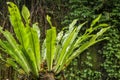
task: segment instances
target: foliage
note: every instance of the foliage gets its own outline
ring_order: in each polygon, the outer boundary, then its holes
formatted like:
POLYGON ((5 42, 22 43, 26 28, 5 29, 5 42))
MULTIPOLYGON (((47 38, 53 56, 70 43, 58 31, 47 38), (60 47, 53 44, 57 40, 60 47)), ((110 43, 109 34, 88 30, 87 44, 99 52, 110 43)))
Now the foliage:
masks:
POLYGON ((110 36, 108 37, 112 39, 109 39, 107 43, 105 45, 104 43, 103 51, 99 52, 103 55, 104 59, 104 61, 102 65, 102 66, 105 70, 105 72, 109 75, 104 76, 106 75, 103 76, 107 78, 105 79, 120 79, 120 65, 119 67, 120 63, 120 50, 119 52, 120 46, 120 38, 119 34, 120 34, 119 30, 115 28, 113 28, 108 31, 109 33, 104 36, 110 36))
POLYGON ((47 16, 47 19, 51 27, 51 28, 47 30, 46 37, 43 44, 42 45, 42 49, 40 49, 40 38, 39 40, 40 34, 38 26, 37 28, 37 23, 30 25, 30 14, 28 9, 24 6, 23 5, 22 12, 22 16, 24 20, 24 22, 22 19, 19 10, 15 4, 11 2, 8 2, 8 8, 10 15, 10 21, 13 27, 15 34, 15 38, 9 31, 5 30, 5 32, 0 26, 0 31, 4 36, 7 39, 5 40, 0 39, 0 49, 9 55, 10 57, 5 60, 6 62, 7 63, 13 67, 19 72, 25 74, 25 72, 28 76, 33 75, 35 76, 33 77, 39 77, 39 72, 45 72, 50 73, 52 72, 56 74, 60 73, 63 70, 69 65, 72 60, 84 51, 89 47, 96 43, 105 39, 107 38, 97 38, 100 36, 108 29, 109 29, 108 25, 104 23, 102 24, 96 24, 100 18, 102 16, 100 15, 94 20, 92 22, 90 26, 91 27, 87 29, 83 35, 79 36, 78 37, 79 30, 87 23, 85 22, 76 27, 75 25, 77 22, 77 20, 75 20, 69 25, 69 29, 68 30, 59 32, 57 36, 56 31, 56 27, 53 26, 50 20, 50 18, 51 17, 47 16), (44 66, 44 65, 46 62, 48 66, 44 66), (84 41, 85 43, 81 45, 84 41), (92 33, 95 32, 96 30, 96 33, 92 33), (43 65, 43 68, 42 66, 39 65, 43 65))
MULTIPOLYGON (((103 60, 98 61, 98 64, 96 65, 102 65, 102 67, 100 66, 101 67, 97 70, 93 70, 98 66, 93 67, 95 66, 90 67, 90 69, 94 74, 94 71, 100 72, 101 73, 102 79, 107 79, 105 78, 112 79, 119 79, 119 70, 117 66, 119 65, 119 59, 114 56, 119 53, 119 49, 118 44, 119 46, 119 33, 120 27, 119 29, 120 21, 120 17, 119 13, 120 11, 120 1, 118 0, 96 0, 91 1, 89 0, 69 0, 67 6, 69 10, 64 19, 62 23, 62 24, 66 25, 68 24, 75 18, 79 19, 80 22, 88 21, 88 23, 84 29, 85 31, 88 26, 89 28, 89 24, 93 18, 99 14, 102 14, 101 20, 98 22, 106 22, 112 25, 112 29, 105 34, 103 35, 106 36, 107 36, 111 39, 108 41, 100 43, 103 45, 98 45, 94 47, 96 49, 97 46, 99 48, 97 48, 100 52, 102 56, 96 57, 97 56, 91 57, 92 59, 96 58, 96 59, 100 58, 103 60), (107 47, 110 47, 110 50, 107 50, 107 47), (109 64, 114 64, 114 66, 112 65, 109 64), (105 56, 107 56, 107 60, 106 58, 105 56), (102 48, 103 46, 104 48, 104 49, 102 48), (105 64, 100 64, 103 63, 105 64), (111 56, 110 54, 111 52, 111 56)), ((83 70, 83 69, 79 69, 75 68, 74 70, 73 63, 75 67, 76 66, 81 66, 81 64, 79 64, 79 60, 81 60, 80 58, 76 58, 78 59, 73 61, 71 66, 69 66, 68 70, 70 70, 72 75, 73 74, 79 75, 79 73, 77 74, 76 72, 83 70)), ((67 78, 71 77, 72 79, 77 78, 79 79, 82 76, 75 76, 67 75, 67 78)), ((87 58, 80 63, 84 63, 85 60, 87 63, 91 63, 91 65, 94 65, 94 63, 87 60, 87 58)), ((89 53, 94 54, 94 51, 96 52, 95 54, 99 54, 99 52, 95 50, 93 50, 92 52, 88 50, 86 53, 91 52, 89 53)), ((89 69, 85 67, 90 65, 88 64, 82 64, 84 65, 84 70, 88 70, 89 69)), ((81 55, 80 55, 82 59, 82 57, 86 57, 87 56, 81 55)), ((93 77, 91 75, 91 79, 92 80, 93 77)), ((85 74, 87 73, 82 73, 85 74)), ((89 76, 90 76, 90 75, 86 75, 89 76)))
MULTIPOLYGON (((70 80, 96 80, 94 79, 98 80, 102 80, 102 74, 100 70, 96 68, 99 66, 97 65, 97 67, 95 64, 93 59, 97 57, 98 56, 94 56, 94 58, 92 54, 91 56, 91 52, 86 51, 86 54, 84 51, 84 55, 80 55, 78 58, 74 59, 73 63, 74 61, 74 63, 71 64, 67 69, 65 72, 66 74, 66 78, 70 80), (79 66, 76 66, 77 65, 79 66)), ((96 64, 100 63, 96 61, 98 63, 96 64)))
POLYGON ((86 0, 82 1, 84 0, 69 0, 68 5, 67 5, 69 9, 68 13, 65 17, 65 19, 62 23, 62 24, 66 24, 65 25, 70 23, 73 19, 77 18, 81 21, 79 22, 82 22, 86 20, 90 21, 91 23, 91 20, 97 16, 99 14, 103 14, 103 15, 100 21, 103 22, 107 22, 112 25, 116 26, 120 24, 119 23, 120 19, 119 20, 120 15, 119 14, 120 10, 119 6, 120 8, 120 1, 118 0, 112 1, 114 0, 96 0, 98 1, 94 0, 92 1, 86 0))
POLYGON ((87 21, 91 21, 92 19, 96 17, 96 15, 94 11, 96 11, 94 9, 98 8, 99 10, 99 6, 100 8, 102 4, 98 4, 102 1, 96 1, 94 0, 94 3, 93 1, 83 0, 85 1, 81 0, 69 0, 69 2, 67 3, 69 3, 68 7, 70 11, 69 12, 65 17, 65 19, 62 23, 62 24, 66 24, 65 25, 71 22, 73 18, 74 20, 76 18, 80 20, 80 22, 83 22, 87 20, 87 21), (95 6, 94 4, 95 2, 95 6))
POLYGON ((27 13, 28 9, 24 6, 23 5, 22 14, 25 21, 25 25, 23 24, 21 16, 17 7, 17 6, 10 2, 8 2, 8 9, 10 13, 10 20, 15 32, 16 36, 16 39, 17 37, 18 41, 16 41, 12 34, 6 30, 4 32, 1 27, 0 31, 5 37, 7 41, 0 40, 1 49, 5 52, 11 56, 12 57, 7 59, 7 63, 8 63, 14 67, 14 68, 19 70, 21 71, 22 70, 18 68, 22 68, 22 69, 25 73, 29 74, 30 71, 32 71, 35 76, 38 76, 39 75, 38 72, 40 68, 40 58, 39 51, 40 53, 39 46, 40 48, 39 43, 39 38, 37 34, 38 28, 37 30, 37 26, 33 25, 33 28, 30 28, 29 26, 30 20, 29 22, 29 17, 30 15, 28 11, 27 13), (34 35, 34 39, 33 37, 34 35), (31 64, 32 62, 32 66, 31 64), (18 65, 19 63, 19 67, 18 65), (24 27, 25 26, 27 27, 24 27))

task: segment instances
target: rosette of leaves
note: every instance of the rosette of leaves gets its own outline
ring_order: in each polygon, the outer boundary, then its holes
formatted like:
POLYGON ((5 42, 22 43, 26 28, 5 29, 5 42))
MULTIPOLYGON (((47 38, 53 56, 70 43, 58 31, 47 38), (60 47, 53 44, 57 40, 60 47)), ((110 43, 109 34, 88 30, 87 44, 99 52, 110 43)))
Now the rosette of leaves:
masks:
POLYGON ((69 29, 60 31, 57 35, 56 31, 56 27, 53 26, 50 20, 50 18, 51 17, 47 16, 47 20, 51 27, 51 28, 46 31, 46 37, 44 40, 43 44, 40 44, 40 31, 38 27, 37 23, 30 25, 30 13, 27 7, 23 6, 22 11, 22 15, 21 15, 19 10, 15 4, 11 2, 7 2, 10 15, 9 14, 10 21, 13 27, 15 34, 15 36, 13 36, 13 34, 6 30, 3 30, 1 26, 0 29, 0 33, 4 34, 5 40, 0 39, 0 49, 10 56, 5 61, 5 62, 12 66, 17 71, 20 73, 24 73, 25 75, 34 77, 35 79, 46 80, 55 80, 55 75, 58 74, 68 66, 72 60, 84 51, 89 47, 100 41, 101 41, 107 38, 98 38, 108 29, 109 29, 108 25, 106 24, 105 23, 96 25, 101 16, 100 14, 92 23, 91 22, 90 28, 86 29, 85 33, 79 36, 79 32, 86 22, 83 23, 78 26, 74 26, 77 22, 77 20, 75 20, 69 25, 69 29), (81 45, 84 41, 85 43, 81 45))

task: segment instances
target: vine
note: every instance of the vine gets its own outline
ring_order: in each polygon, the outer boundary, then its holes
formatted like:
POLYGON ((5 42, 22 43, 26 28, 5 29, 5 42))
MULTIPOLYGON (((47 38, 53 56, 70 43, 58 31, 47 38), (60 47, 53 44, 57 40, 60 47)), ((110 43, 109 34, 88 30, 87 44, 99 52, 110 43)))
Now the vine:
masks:
POLYGON ((105 79, 109 79, 107 80, 112 79, 120 79, 120 38, 119 34, 120 34, 119 30, 116 28, 111 28, 107 34, 105 35, 110 37, 109 38, 109 39, 107 43, 105 44, 104 45, 102 52, 102 53, 104 60, 103 64, 101 64, 102 66, 105 70, 106 71, 103 76, 107 78, 105 79))

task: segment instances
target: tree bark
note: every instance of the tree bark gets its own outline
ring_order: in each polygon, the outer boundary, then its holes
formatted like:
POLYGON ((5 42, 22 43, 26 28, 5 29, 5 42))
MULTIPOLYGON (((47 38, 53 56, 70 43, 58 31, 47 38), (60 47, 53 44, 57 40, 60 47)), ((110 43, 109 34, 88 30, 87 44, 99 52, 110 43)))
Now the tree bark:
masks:
POLYGON ((40 79, 38 80, 55 80, 55 76, 54 73, 50 72, 51 73, 45 73, 44 75, 40 76, 40 79))

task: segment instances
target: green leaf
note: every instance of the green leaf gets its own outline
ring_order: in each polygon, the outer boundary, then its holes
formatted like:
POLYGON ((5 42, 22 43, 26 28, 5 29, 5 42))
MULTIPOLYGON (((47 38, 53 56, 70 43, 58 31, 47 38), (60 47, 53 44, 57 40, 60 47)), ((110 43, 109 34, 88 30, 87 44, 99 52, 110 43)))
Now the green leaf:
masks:
POLYGON ((18 69, 18 65, 15 63, 13 59, 9 58, 8 57, 6 63, 13 67, 13 68, 18 69))
POLYGON ((25 22, 29 24, 30 22, 30 13, 27 7, 24 5, 22 8, 22 15, 25 21, 25 22))
POLYGON ((86 42, 82 45, 75 51, 74 52, 69 58, 66 63, 68 65, 70 61, 76 57, 88 48, 96 43, 101 41, 107 38, 99 39, 98 40, 96 39, 100 36, 105 32, 107 32, 105 31, 109 29, 109 27, 106 28, 101 29, 98 33, 97 31, 97 34, 93 35, 90 40, 86 42))
POLYGON ((67 54, 66 53, 68 50, 69 45, 72 44, 72 40, 74 36, 76 29, 74 29, 69 35, 65 41, 62 47, 59 51, 59 55, 60 53, 58 60, 55 61, 57 61, 56 65, 56 69, 55 72, 63 62, 64 59, 67 54))
POLYGON ((90 26, 91 27, 92 27, 98 22, 101 17, 101 13, 97 18, 93 20, 90 26))
POLYGON ((41 59, 43 63, 45 61, 46 57, 46 39, 45 39, 42 45, 42 54, 41 55, 42 59, 41 59))
POLYGON ((35 50, 36 62, 37 62, 38 70, 40 70, 41 59, 40 50, 40 38, 39 40, 40 36, 40 30, 37 25, 38 24, 34 25, 33 26, 33 39, 35 47, 34 46, 35 50))
MULTIPOLYGON (((33 64, 32 63, 32 67, 34 74, 38 76, 38 73, 40 69, 41 60, 40 53, 40 45, 39 36, 35 27, 33 28, 27 27, 27 31, 28 35, 29 45, 26 49, 27 55, 28 55, 30 59, 33 64)), ((37 26, 36 25, 36 27, 37 27, 37 26)))
POLYGON ((25 28, 23 23, 22 20, 18 7, 13 3, 11 2, 7 2, 8 6, 8 9, 10 14, 9 18, 10 16, 10 21, 12 25, 17 38, 19 41, 21 45, 22 43, 23 48, 24 47, 29 44, 27 42, 26 39, 27 41, 27 36, 25 32, 25 28), (24 42, 25 40, 26 42, 24 42))
POLYGON ((47 30, 46 39, 46 57, 47 61, 48 71, 52 70, 53 61, 56 48, 56 28, 54 27, 50 28, 52 29, 47 30))
POLYGON ((40 30, 38 26, 38 23, 35 23, 32 25, 33 29, 37 32, 39 39, 40 37, 40 30))
POLYGON ((73 21, 69 26, 69 30, 70 32, 76 27, 74 27, 78 20, 77 19, 73 20, 73 21))
MULTIPOLYGON (((60 60, 61 61, 61 64, 56 64, 59 65, 60 67, 58 68, 57 73, 59 73, 62 69, 64 67, 65 63, 68 58, 73 53, 74 48, 77 48, 74 46, 75 45, 75 42, 74 41, 75 41, 75 39, 77 38, 77 36, 80 30, 83 27, 83 25, 85 25, 86 23, 85 21, 83 24, 81 24, 73 30, 74 34, 73 34, 73 37, 70 39, 70 41, 68 41, 66 40, 66 42, 65 43, 69 43, 68 47, 67 48, 66 52, 64 53, 64 56, 62 57, 62 60, 60 60), (75 32, 74 31, 75 31, 75 32)), ((59 58, 60 59, 60 57, 62 55, 61 52, 59 54, 57 54, 59 58)), ((70 36, 72 36, 71 34, 69 34, 68 38, 70 38, 70 36)), ((61 46, 60 48, 64 49, 61 46)), ((59 51, 58 49, 57 51, 59 51)), ((55 62, 58 63, 58 62, 55 62)), ((68 39, 66 38, 66 39, 68 39)), ((56 61, 57 61, 57 60, 56 61)))
POLYGON ((8 4, 8 8, 10 15, 9 17, 15 33, 16 35, 17 40, 13 37, 11 33, 7 31, 3 31, 0 27, 0 32, 3 34, 7 41, 4 41, 0 40, 0 45, 3 51, 8 54, 9 54, 12 60, 13 58, 19 67, 20 65, 20 68, 26 72, 28 76, 31 73, 36 77, 40 76, 39 75, 41 61, 40 52, 40 42, 39 40, 40 34, 38 30, 39 30, 37 24, 33 24, 33 27, 31 27, 29 26, 30 18, 30 14, 28 9, 24 6, 23 6, 22 10, 22 14, 24 19, 26 23, 24 26, 24 24, 21 17, 19 10, 15 4, 11 2, 6 3, 8 4))
POLYGON ((53 27, 51 20, 51 18, 48 14, 46 17, 46 18, 48 22, 50 25, 50 27, 53 27))
POLYGON ((1 26, 0 28, 0 32, 3 33, 3 34, 7 40, 8 41, 4 41, 0 40, 0 45, 4 50, 4 51, 10 55, 10 56, 16 60, 25 71, 27 74, 28 74, 30 70, 28 64, 27 60, 26 60, 25 56, 20 49, 19 46, 12 35, 11 34, 10 32, 6 31, 2 31, 1 26))

